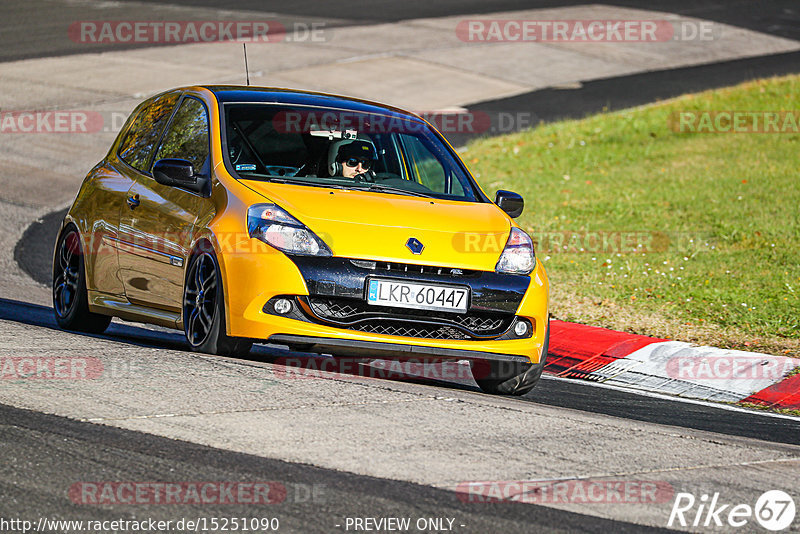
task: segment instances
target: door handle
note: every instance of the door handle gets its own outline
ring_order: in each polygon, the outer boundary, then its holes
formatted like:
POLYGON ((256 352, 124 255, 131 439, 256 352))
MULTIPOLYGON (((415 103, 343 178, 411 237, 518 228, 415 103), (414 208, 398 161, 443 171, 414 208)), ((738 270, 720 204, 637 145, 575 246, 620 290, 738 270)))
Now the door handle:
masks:
POLYGON ((132 209, 133 209, 140 205, 139 195, 137 194, 136 194, 131 196, 127 197, 126 201, 131 210, 132 209))

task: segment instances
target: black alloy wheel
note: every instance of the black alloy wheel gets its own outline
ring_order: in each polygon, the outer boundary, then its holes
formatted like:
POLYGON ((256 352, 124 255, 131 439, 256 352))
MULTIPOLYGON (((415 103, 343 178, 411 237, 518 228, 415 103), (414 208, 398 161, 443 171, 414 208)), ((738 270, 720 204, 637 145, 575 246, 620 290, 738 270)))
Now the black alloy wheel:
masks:
POLYGON ((191 256, 185 283, 182 310, 185 336, 193 351, 222 355, 243 355, 250 351, 253 342, 243 338, 229 337, 226 332, 224 312, 224 296, 220 272, 216 258, 212 252, 198 251, 191 256))
POLYGON ((53 264, 52 291, 54 312, 57 323, 62 329, 91 333, 103 333, 111 322, 111 316, 93 313, 89 311, 85 274, 85 266, 80 235, 74 226, 68 226, 61 234, 55 252, 53 264))

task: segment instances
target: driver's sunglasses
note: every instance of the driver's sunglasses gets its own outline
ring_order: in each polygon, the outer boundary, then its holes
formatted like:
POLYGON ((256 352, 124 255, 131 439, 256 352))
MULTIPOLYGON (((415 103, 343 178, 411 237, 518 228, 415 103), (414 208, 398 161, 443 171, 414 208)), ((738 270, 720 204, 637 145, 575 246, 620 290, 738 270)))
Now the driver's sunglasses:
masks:
POLYGON ((367 170, 372 166, 372 161, 367 159, 353 158, 349 158, 344 162, 348 167, 352 167, 354 168, 360 163, 363 169, 367 170))

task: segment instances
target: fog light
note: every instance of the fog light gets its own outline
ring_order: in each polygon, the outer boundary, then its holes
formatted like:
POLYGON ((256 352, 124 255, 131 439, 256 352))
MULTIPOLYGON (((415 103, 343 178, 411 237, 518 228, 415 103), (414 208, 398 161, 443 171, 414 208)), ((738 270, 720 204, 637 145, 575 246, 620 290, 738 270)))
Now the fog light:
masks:
POLYGON ((292 304, 290 300, 284 299, 279 299, 273 303, 274 308, 277 313, 281 314, 285 314, 289 313, 292 309, 292 304))
POLYGON ((528 325, 527 321, 519 320, 514 327, 514 331, 516 335, 521 337, 526 335, 528 331, 528 325))

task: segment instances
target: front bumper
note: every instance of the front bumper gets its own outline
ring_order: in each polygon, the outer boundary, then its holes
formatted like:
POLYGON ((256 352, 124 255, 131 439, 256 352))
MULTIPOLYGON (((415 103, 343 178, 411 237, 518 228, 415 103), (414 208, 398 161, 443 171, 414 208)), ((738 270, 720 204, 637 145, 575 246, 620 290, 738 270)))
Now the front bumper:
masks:
POLYGON ((537 363, 542 359, 541 351, 546 331, 548 312, 548 280, 540 263, 530 276, 503 275, 492 272, 464 270, 332 257, 290 257, 272 249, 256 253, 225 255, 219 259, 225 284, 227 331, 229 335, 297 347, 307 351, 339 355, 354 355, 377 358, 421 357, 474 360, 487 359, 537 363), (509 325, 522 318, 530 322, 532 329, 529 337, 521 338, 507 335, 469 336, 458 339, 438 339, 388 334, 384 331, 364 331, 333 323, 280 316, 265 310, 265 304, 274 297, 282 295, 321 298, 351 299, 355 302, 363 302, 367 282, 372 276, 430 283, 469 285, 471 297, 469 313, 510 317, 509 325))
POLYGON ((348 340, 329 338, 280 334, 273 334, 267 341, 271 343, 285 345, 298 350, 343 356, 365 357, 379 359, 410 358, 428 359, 483 360, 507 361, 518 363, 530 363, 530 358, 520 355, 515 355, 458 349, 412 345, 383 342, 348 340))

